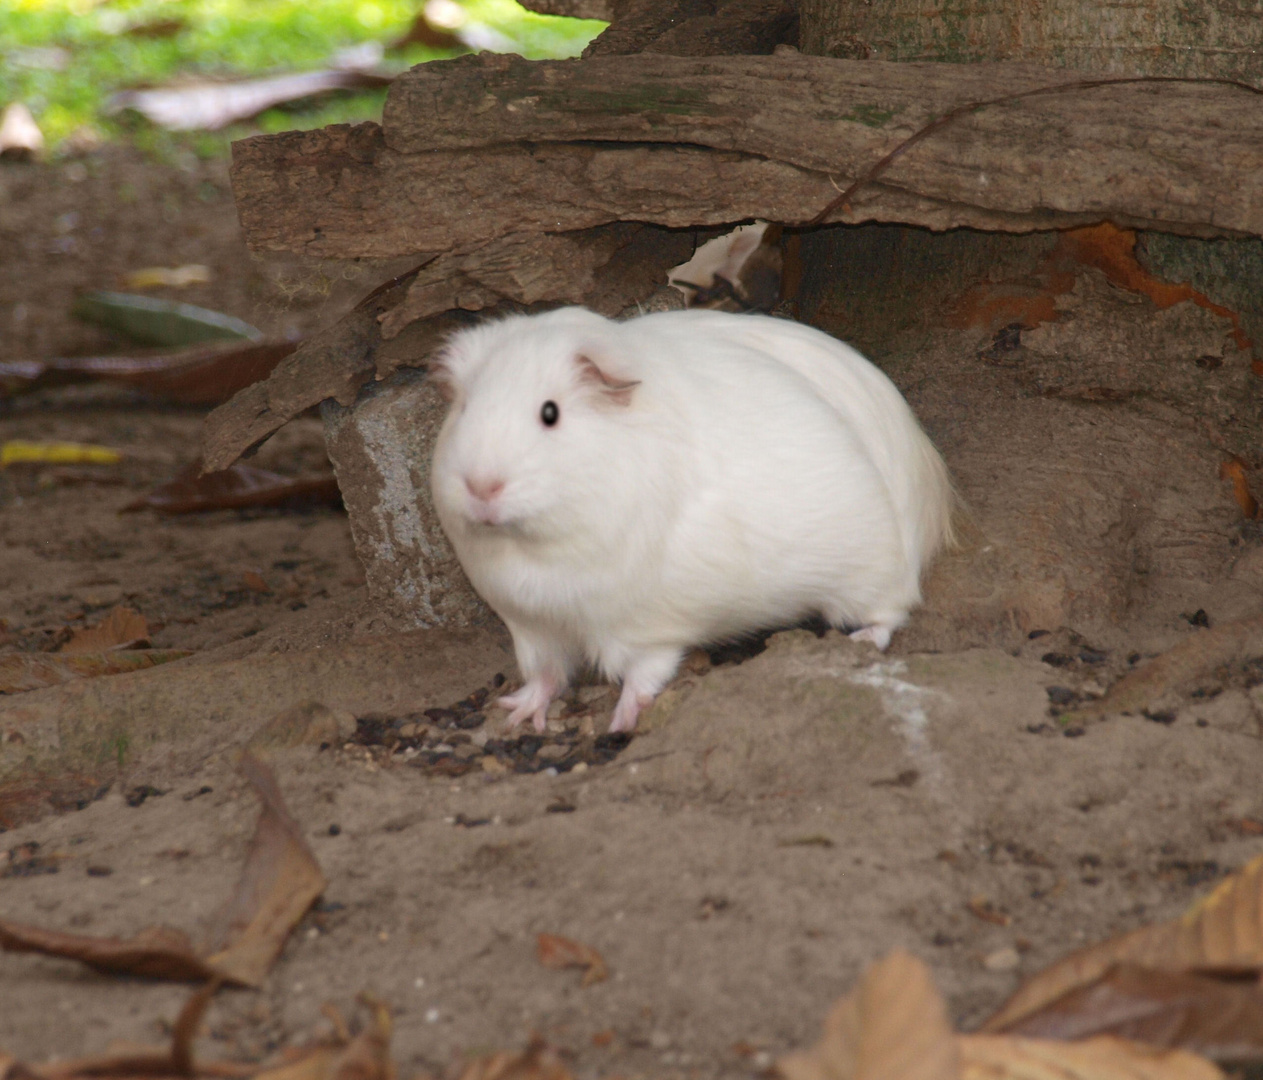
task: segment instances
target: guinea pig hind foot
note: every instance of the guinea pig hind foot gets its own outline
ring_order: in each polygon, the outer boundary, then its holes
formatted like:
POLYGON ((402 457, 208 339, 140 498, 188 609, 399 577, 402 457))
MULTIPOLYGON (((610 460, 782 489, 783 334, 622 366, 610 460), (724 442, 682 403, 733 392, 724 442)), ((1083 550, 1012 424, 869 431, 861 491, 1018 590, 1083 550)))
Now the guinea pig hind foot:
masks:
POLYGON ((880 651, 885 651, 890 642, 893 632, 895 628, 888 625, 877 623, 857 629, 849 634, 850 639, 859 642, 868 642, 874 645, 880 651))
POLYGON ((643 692, 639 693, 625 684, 613 714, 609 729, 610 733, 634 731, 640 713, 654 702, 655 695, 643 692))
POLYGON ((676 672, 681 658, 680 650, 663 649, 638 655, 623 676, 622 690, 611 720, 609 732, 631 732, 635 729, 640 713, 651 705, 658 694, 676 672))

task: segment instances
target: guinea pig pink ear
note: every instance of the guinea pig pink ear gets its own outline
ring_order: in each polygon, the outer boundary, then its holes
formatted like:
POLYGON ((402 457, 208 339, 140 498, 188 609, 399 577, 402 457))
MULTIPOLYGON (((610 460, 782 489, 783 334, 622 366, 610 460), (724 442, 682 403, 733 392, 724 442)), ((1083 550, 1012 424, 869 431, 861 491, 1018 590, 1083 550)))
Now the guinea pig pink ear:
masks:
POLYGON ((640 385, 639 381, 620 381, 607 374, 596 361, 586 354, 578 354, 576 358, 580 383, 599 391, 605 399, 620 406, 628 406, 631 401, 632 391, 640 385))

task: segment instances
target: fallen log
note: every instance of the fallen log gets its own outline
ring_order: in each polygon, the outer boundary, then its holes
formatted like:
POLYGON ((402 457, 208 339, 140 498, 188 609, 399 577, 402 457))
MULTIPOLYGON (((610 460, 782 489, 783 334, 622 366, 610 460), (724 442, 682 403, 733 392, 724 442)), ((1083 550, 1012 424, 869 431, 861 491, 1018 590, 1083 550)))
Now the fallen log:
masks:
MULTIPOLYGON (((792 225, 809 222, 843 187, 933 118, 960 105, 1080 79, 1075 73, 1014 64, 914 64, 831 60, 782 51, 779 55, 685 58, 650 54, 532 64, 514 57, 480 56, 418 66, 395 82, 382 123, 255 137, 234 145, 233 184, 247 241, 254 249, 295 251, 326 257, 383 257, 457 250, 514 233, 571 231, 629 219, 671 227, 718 225, 756 217, 792 225)), ((983 109, 933 134, 826 219, 831 222, 895 221, 940 230, 960 226, 1015 232, 1078 226, 1108 218, 1123 226, 1203 236, 1263 234, 1263 107, 1248 90, 1210 83, 1143 82, 1036 97, 983 109)))

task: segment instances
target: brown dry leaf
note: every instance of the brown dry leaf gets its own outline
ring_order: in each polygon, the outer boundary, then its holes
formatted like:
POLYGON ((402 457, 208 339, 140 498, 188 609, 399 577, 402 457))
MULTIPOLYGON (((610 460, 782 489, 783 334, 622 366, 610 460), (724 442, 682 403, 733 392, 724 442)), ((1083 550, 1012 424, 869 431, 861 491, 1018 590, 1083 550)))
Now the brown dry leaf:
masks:
POLYGON ((1019 1038, 1013 1036, 966 1035, 958 1037, 961 1061, 960 1080, 1224 1080, 1222 1071, 1205 1059, 1185 1051, 1156 1049, 1108 1036, 1072 1043, 1019 1038))
POLYGON ((602 955, 588 945, 557 935, 539 933, 537 940, 537 956, 540 963, 547 968, 558 969, 570 967, 580 967, 586 969, 581 985, 585 987, 606 980, 608 976, 608 969, 602 955))
POLYGON ((291 478, 254 467, 236 464, 223 471, 200 475, 200 462, 195 462, 171 481, 161 485, 123 508, 123 512, 151 509, 167 515, 221 509, 234 509, 312 504, 339 505, 342 499, 334 474, 291 478))
POLYGON ((786 1080, 957 1080, 959 1060, 957 1041, 947 1017, 946 1007, 924 962, 898 949, 868 968, 857 988, 838 1002, 827 1016, 823 1040, 812 1050, 789 1055, 777 1061, 776 1070, 786 1080))
POLYGON ((34 952, 75 959, 99 971, 178 980, 215 980, 258 987, 282 948, 286 937, 326 886, 319 867, 285 807, 269 768, 247 753, 239 764, 264 805, 237 888, 220 913, 217 939, 227 946, 205 959, 182 931, 159 927, 149 928, 127 940, 66 934, 0 920, 0 947, 7 951, 34 952))
POLYGON ((17 653, 0 656, 0 694, 10 694, 57 685, 77 679, 119 674, 140 670, 192 655, 190 651, 143 649, 80 654, 76 655, 17 653))
POLYGON ((228 943, 206 961, 227 979, 243 985, 259 986, 280 952, 290 932, 327 885, 317 861, 303 839, 300 828, 287 811, 270 769, 248 752, 242 756, 239 767, 264 804, 243 870, 232 898, 219 914, 216 939, 228 943))
POLYGON ((130 939, 102 938, 50 931, 0 919, 0 949, 11 952, 33 952, 76 960, 102 973, 115 973, 176 980, 198 980, 214 978, 215 972, 195 951, 187 935, 177 930, 163 927, 149 927, 130 939))
POLYGON ((113 608, 102 621, 93 626, 77 630, 58 651, 64 655, 95 653, 131 648, 148 641, 149 631, 147 622, 141 614, 133 609, 121 605, 113 608))
POLYGON ((521 1052, 502 1052, 477 1058, 467 1064, 458 1080, 573 1080, 571 1073, 537 1033, 531 1039, 526 1049, 521 1052))
POLYGON ((1256 974, 1263 969, 1263 856, 1258 856, 1177 919, 1142 928, 1125 935, 1073 952, 1023 984, 980 1029, 989 1033, 1009 1030, 1016 1022, 1072 991, 1100 979, 1110 968, 1119 963, 1129 963, 1158 970, 1232 974, 1256 974))
POLYGON ((379 1001, 367 1000, 373 1015, 371 1023, 364 1031, 353 1037, 347 1035, 345 1023, 337 1012, 326 1006, 325 1011, 334 1024, 337 1033, 334 1042, 314 1047, 296 1060, 257 1073, 252 1080, 394 1080, 396 1071, 389 1053, 392 1025, 389 1009, 379 1001))
POLYGON ((279 362, 295 350, 300 342, 279 341, 242 343, 238 340, 196 344, 176 351, 142 352, 117 355, 60 358, 47 361, 9 361, 0 363, 0 396, 11 396, 42 387, 94 381, 118 383, 168 401, 186 404, 213 405, 225 402, 240 390, 268 377, 279 362))
POLYGON ((1156 971, 1131 965, 1117 965, 1097 981, 1075 989, 1006 1028, 1006 1034, 1042 1039, 1075 1040, 1107 1034, 1159 1047, 1186 1049, 1222 1063, 1245 1064, 1263 1061, 1263 988, 1256 982, 1232 982, 1195 974, 1156 971))

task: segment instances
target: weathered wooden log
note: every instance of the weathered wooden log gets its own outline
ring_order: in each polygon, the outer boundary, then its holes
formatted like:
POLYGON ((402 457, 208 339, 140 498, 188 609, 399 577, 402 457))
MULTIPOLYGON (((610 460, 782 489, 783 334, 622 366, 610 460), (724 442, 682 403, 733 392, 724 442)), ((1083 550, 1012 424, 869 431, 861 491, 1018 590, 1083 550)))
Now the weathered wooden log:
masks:
POLYGON ((1216 0, 988 0, 982 3, 959 4, 936 0, 888 0, 875 4, 861 0, 801 0, 803 50, 812 54, 862 60, 975 62, 993 60, 1017 60, 1085 71, 1106 71, 1119 75, 1158 75, 1235 78, 1263 86, 1263 12, 1257 3, 1223 3, 1216 0))
MULTIPOLYGON (((1067 72, 1009 64, 949 65, 841 61, 792 55, 691 59, 646 54, 603 59, 529 63, 513 57, 473 57, 416 67, 393 86, 382 124, 256 137, 234 145, 233 182, 246 238, 253 248, 339 257, 440 253, 520 232, 567 231, 628 219, 675 227, 723 224, 757 217, 794 225, 809 221, 857 176, 933 117, 959 105, 1077 79, 1067 72)), ((1045 96, 983 109, 921 142, 829 221, 899 221, 940 230, 962 225, 1010 232, 1073 226, 1108 218, 1122 225, 1200 236, 1263 234, 1263 103, 1247 91, 1211 84, 1143 83, 1045 96)))
POLYGON ((625 55, 644 51, 679 56, 769 54, 778 43, 798 44, 798 14, 796 0, 613 0, 607 19, 613 23, 586 48, 583 57, 625 55))

